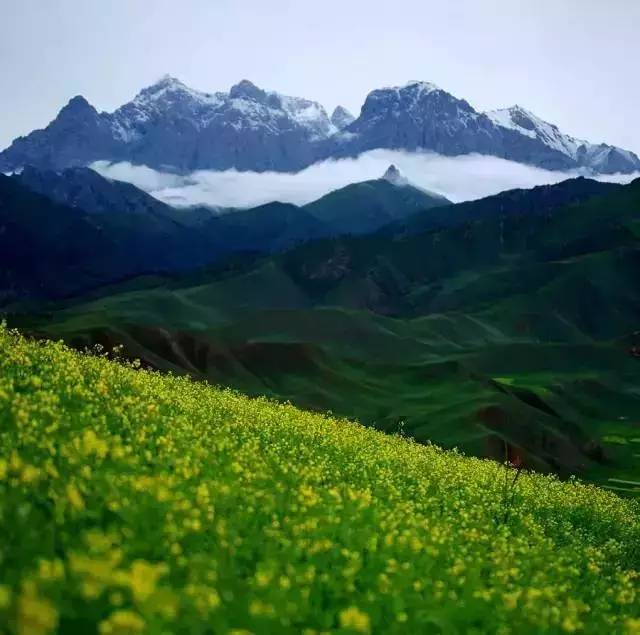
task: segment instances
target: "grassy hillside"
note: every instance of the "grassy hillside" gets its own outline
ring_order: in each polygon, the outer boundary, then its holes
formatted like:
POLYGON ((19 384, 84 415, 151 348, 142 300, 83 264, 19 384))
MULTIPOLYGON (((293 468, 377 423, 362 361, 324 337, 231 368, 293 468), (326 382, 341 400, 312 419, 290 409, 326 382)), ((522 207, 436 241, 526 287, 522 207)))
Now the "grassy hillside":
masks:
POLYGON ((148 365, 231 386, 253 396, 268 395, 306 408, 355 418, 378 429, 394 433, 401 429, 420 442, 433 442, 479 456, 504 457, 504 442, 519 451, 527 467, 568 475, 575 474, 635 496, 640 492, 638 473, 640 453, 640 396, 638 392, 638 361, 627 352, 631 342, 595 343, 543 343, 524 336, 510 338, 475 316, 441 315, 405 321, 340 309, 248 310, 228 316, 205 304, 184 304, 182 315, 174 313, 176 306, 165 294, 143 295, 138 302, 118 307, 128 312, 126 320, 112 303, 96 302, 91 308, 47 327, 46 335, 60 337, 79 348, 98 342, 110 347, 123 343, 127 355, 140 358, 148 365), (182 326, 157 320, 159 314, 170 320, 184 319, 182 326), (156 319, 151 327, 144 319, 156 319))
POLYGON ((321 633, 640 633, 640 508, 592 486, 567 483, 390 436, 347 422, 227 391, 68 350, 62 344, 29 342, 0 328, 0 620, 5 632, 44 635, 48 633, 321 633))
POLYGON ((304 210, 332 228, 333 235, 346 234, 365 234, 370 233, 390 223, 413 217, 416 213, 443 206, 451 203, 445 197, 425 191, 409 185, 397 185, 383 178, 351 184, 343 188, 336 190, 305 206, 304 210))
POLYGON ((153 280, 110 290, 102 296, 55 308, 50 316, 14 318, 20 325, 46 337, 62 338, 79 347, 99 342, 109 346, 124 344, 126 353, 156 368, 184 372, 255 395, 269 395, 308 408, 354 418, 388 432, 403 428, 409 436, 481 456, 504 457, 504 444, 521 455, 526 466, 567 476, 574 473, 634 496, 640 494, 640 408, 639 359, 630 353, 640 342, 640 243, 640 180, 626 187, 612 186, 610 195, 596 197, 602 184, 578 179, 553 186, 503 194, 480 201, 430 210, 423 215, 431 221, 444 208, 448 225, 417 234, 405 228, 399 233, 312 242, 282 255, 234 268, 164 281, 153 280))

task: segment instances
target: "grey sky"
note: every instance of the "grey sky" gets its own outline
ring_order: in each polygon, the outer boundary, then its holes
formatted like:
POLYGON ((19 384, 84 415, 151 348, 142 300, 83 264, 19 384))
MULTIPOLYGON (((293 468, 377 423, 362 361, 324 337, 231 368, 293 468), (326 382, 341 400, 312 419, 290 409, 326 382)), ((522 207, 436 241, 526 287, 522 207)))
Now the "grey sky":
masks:
POLYGON ((640 5, 639 0, 324 0, 318 2, 287 0, 0 0, 0 147, 6 147, 14 137, 47 124, 72 95, 82 94, 99 109, 110 111, 165 73, 173 74, 192 87, 210 91, 225 90, 244 77, 263 87, 318 100, 329 109, 340 103, 357 113, 369 89, 403 83, 411 79, 430 80, 482 110, 519 103, 571 134, 594 141, 606 141, 640 153, 639 119, 640 5))

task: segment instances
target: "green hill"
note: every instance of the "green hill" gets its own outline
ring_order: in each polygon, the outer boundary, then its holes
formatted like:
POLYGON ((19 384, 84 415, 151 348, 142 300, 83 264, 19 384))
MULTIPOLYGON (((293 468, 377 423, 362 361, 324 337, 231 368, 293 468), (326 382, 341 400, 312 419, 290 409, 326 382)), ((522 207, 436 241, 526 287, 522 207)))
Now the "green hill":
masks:
POLYGON ((220 262, 235 255, 250 258, 258 254, 277 253, 310 240, 347 234, 362 235, 376 231, 391 221, 407 218, 417 211, 448 203, 446 198, 405 185, 395 185, 384 179, 354 184, 333 192, 306 206, 274 202, 243 210, 209 210, 205 208, 176 209, 159 201, 130 184, 106 179, 89 168, 66 169, 60 173, 29 167, 20 174, 10 177, 0 174, 0 307, 19 301, 37 302, 73 296, 141 275, 178 275, 220 262))
POLYGON ((308 408, 354 418, 384 431, 400 430, 420 441, 461 448, 468 453, 502 459, 504 444, 521 455, 526 466, 567 476, 574 473, 615 489, 637 495, 640 463, 640 390, 637 358, 630 353, 640 344, 639 247, 640 183, 601 189, 592 182, 578 178, 559 185, 491 197, 475 204, 469 203, 426 211, 426 217, 446 208, 447 225, 418 233, 411 231, 317 241, 277 256, 175 279, 151 279, 107 290, 101 295, 52 308, 51 314, 14 316, 11 321, 45 337, 63 338, 74 346, 123 344, 127 353, 156 368, 188 373, 255 395, 268 395, 308 408))
POLYGON ((637 633, 640 626, 638 571, 640 567, 640 510, 636 503, 591 486, 570 483, 417 444, 399 436, 388 436, 352 423, 197 383, 70 351, 61 344, 30 342, 0 327, 0 620, 4 632, 21 634, 252 633, 595 633, 637 633))
POLYGON ((447 205, 450 201, 443 197, 406 184, 399 185, 382 178, 352 184, 332 192, 313 202, 306 205, 302 208, 331 229, 334 235, 349 234, 357 235, 370 233, 395 221, 400 221, 412 217, 417 213, 447 205))

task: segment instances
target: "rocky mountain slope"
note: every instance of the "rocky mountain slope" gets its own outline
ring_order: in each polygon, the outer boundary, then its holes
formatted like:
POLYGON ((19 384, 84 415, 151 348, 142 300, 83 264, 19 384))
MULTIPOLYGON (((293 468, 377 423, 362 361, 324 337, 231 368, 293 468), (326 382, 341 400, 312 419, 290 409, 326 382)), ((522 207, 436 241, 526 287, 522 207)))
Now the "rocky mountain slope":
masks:
POLYGON ((563 134, 556 127, 519 108, 489 113, 477 112, 467 101, 457 98, 433 84, 426 82, 410 82, 404 86, 375 90, 368 95, 358 119, 324 144, 324 156, 355 156, 368 150, 383 148, 413 151, 428 150, 451 156, 473 153, 491 155, 552 170, 563 170, 581 168, 598 173, 631 172, 640 168, 640 159, 633 153, 603 144, 592 144, 563 134))
POLYGON ((0 157, 0 170, 7 171, 26 164, 56 169, 87 164, 97 159, 125 160, 158 168, 188 171, 200 168, 219 169, 236 168, 242 170, 296 170, 314 161, 314 141, 331 136, 337 129, 319 104, 302 98, 290 97, 262 90, 245 80, 232 87, 228 93, 202 93, 189 88, 175 78, 167 77, 142 90, 135 98, 112 113, 100 113, 82 97, 74 97, 46 129, 18 139, 0 157))
POLYGON ((131 101, 111 113, 99 112, 81 96, 74 97, 47 127, 15 140, 0 156, 0 172, 16 171, 27 165, 51 169, 88 165, 95 160, 128 161, 163 170, 189 172, 197 169, 270 171, 297 171, 320 160, 353 156, 377 148, 417 151, 427 150, 451 156, 472 153, 486 154, 554 170, 581 169, 591 173, 630 173, 640 169, 640 160, 634 153, 604 144, 594 144, 571 137, 519 107, 486 113, 478 112, 469 103, 428 82, 410 82, 404 86, 374 90, 368 95, 357 119, 340 106, 329 116, 319 103, 260 89, 245 79, 226 92, 206 93, 191 89, 178 80, 168 76, 143 90, 131 101))
POLYGON ((341 106, 337 106, 334 110, 331 116, 331 121, 335 127, 339 130, 341 130, 345 128, 353 122, 355 118, 348 110, 341 106))

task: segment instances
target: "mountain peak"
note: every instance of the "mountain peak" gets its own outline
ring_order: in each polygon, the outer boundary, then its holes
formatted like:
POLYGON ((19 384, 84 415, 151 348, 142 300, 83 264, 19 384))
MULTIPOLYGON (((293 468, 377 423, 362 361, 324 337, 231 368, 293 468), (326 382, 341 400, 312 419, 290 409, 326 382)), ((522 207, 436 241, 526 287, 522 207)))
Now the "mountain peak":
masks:
POLYGON ((355 118, 347 109, 340 105, 338 105, 334 110, 330 118, 332 124, 339 130, 343 129, 355 120, 355 118))
POLYGON ((197 169, 224 169, 298 171, 317 161, 351 157, 376 149, 435 152, 446 156, 475 153, 491 155, 552 170, 587 169, 597 173, 630 173, 640 169, 640 160, 634 153, 603 144, 589 143, 566 134, 519 105, 491 112, 477 112, 468 102, 427 81, 411 81, 402 86, 376 89, 368 94, 357 119, 339 105, 329 118, 320 103, 260 88, 245 78, 225 92, 208 93, 190 88, 172 75, 164 75, 112 113, 99 112, 80 95, 71 100, 44 130, 15 140, 0 156, 0 172, 14 171, 29 162, 37 166, 60 168, 89 163, 94 160, 132 160, 156 168, 186 171, 197 169))
POLYGON ((91 107, 88 101, 83 95, 77 95, 72 98, 68 101, 67 107, 87 107, 87 106, 91 107))
POLYGON ((83 114, 89 113, 93 114, 97 112, 94 107, 81 95, 76 95, 60 110, 58 117, 70 117, 68 116, 76 117, 83 114))
POLYGON ((141 90, 136 96, 133 101, 123 106, 115 113, 128 110, 132 105, 143 110, 150 108, 161 111, 176 103, 193 104, 199 107, 218 103, 220 95, 202 92, 191 88, 178 79, 170 75, 166 74, 153 84, 141 90))
POLYGON ((152 84, 142 89, 135 98, 133 102, 144 102, 153 101, 168 96, 173 96, 179 94, 191 94, 195 95, 197 92, 190 88, 178 79, 170 75, 166 74, 152 84))
POLYGON ((399 87, 400 90, 415 89, 419 90, 421 92, 428 92, 426 93, 442 90, 440 87, 433 83, 426 81, 415 80, 411 80, 403 86, 399 87))
POLYGON ((250 99, 256 101, 262 101, 266 96, 266 92, 258 87, 250 81, 246 79, 244 79, 232 86, 229 92, 229 96, 232 98, 250 99))
POLYGON ((506 110, 511 114, 512 119, 517 120, 528 120, 532 122, 537 122, 548 123, 545 122, 529 110, 517 104, 515 104, 506 110))
POLYGON ((391 164, 387 169, 382 177, 382 180, 386 180, 394 185, 399 186, 407 185, 408 181, 407 179, 395 165, 396 164, 391 164))
POLYGON ((180 80, 174 76, 173 76, 168 73, 166 73, 160 77, 156 83, 156 85, 164 85, 179 84, 183 84, 180 80))
POLYGON ((409 96, 413 99, 417 99, 423 95, 427 95, 438 91, 445 92, 440 87, 433 83, 425 81, 411 80, 403 85, 389 86, 374 90, 368 95, 383 95, 388 93, 395 94, 399 96, 409 96))
POLYGON ((144 93, 152 93, 167 90, 188 89, 186 85, 178 79, 168 74, 165 74, 155 82, 141 91, 144 93))

